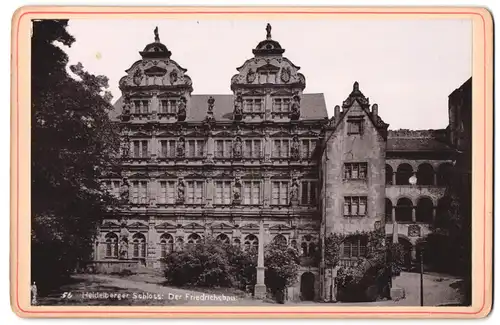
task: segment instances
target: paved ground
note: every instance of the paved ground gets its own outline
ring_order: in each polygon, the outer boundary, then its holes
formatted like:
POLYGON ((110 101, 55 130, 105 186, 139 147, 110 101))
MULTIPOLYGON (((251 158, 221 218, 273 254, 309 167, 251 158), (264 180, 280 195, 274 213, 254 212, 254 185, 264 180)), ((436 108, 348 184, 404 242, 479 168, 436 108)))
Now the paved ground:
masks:
MULTIPOLYGON (((73 276, 74 282, 62 287, 48 296, 39 299, 39 304, 44 305, 149 305, 154 306, 165 305, 268 305, 274 302, 254 300, 240 291, 224 289, 197 290, 183 289, 161 285, 162 278, 153 274, 143 274, 126 277, 103 275, 93 275, 83 274, 73 276)), ((431 306, 459 303, 461 298, 458 288, 461 279, 448 276, 425 274, 424 279, 424 305, 431 306)), ((405 289, 405 298, 398 301, 391 300, 363 303, 338 303, 334 305, 379 306, 420 306, 420 275, 416 273, 403 273, 394 280, 394 285, 405 289)), ((319 303, 309 302, 304 302, 300 304, 314 305, 319 303)), ((288 306, 297 302, 286 302, 288 306)))

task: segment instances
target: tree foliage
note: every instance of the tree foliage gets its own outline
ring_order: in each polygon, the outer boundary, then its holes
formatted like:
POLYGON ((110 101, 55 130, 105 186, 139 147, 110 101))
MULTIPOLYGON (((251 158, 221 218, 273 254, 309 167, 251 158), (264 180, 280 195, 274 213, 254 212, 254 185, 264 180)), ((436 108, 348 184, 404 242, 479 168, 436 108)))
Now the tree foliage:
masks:
POLYGON ((166 257, 163 261, 165 266, 164 272, 167 283, 179 286, 226 287, 238 287, 242 289, 247 285, 255 283, 256 254, 254 251, 244 252, 238 247, 222 243, 215 239, 208 237, 201 243, 188 245, 182 250, 173 252, 166 257))
MULTIPOLYGON (((396 274, 400 272, 404 262, 404 249, 402 245, 398 243, 392 243, 387 240, 385 233, 383 229, 377 229, 373 231, 359 231, 349 235, 366 237, 367 248, 366 255, 357 259, 351 266, 340 266, 337 273, 336 282, 338 289, 338 299, 346 301, 372 301, 381 295, 386 297, 391 274, 396 274)), ((325 238, 325 265, 334 268, 340 265, 342 243, 346 236, 339 233, 333 233, 325 238)))
POLYGON ((78 262, 88 259, 92 251, 95 231, 105 212, 115 203, 98 181, 109 166, 114 165, 119 143, 118 132, 108 116, 111 107, 109 93, 103 92, 108 86, 108 79, 103 76, 95 76, 85 71, 80 63, 70 68, 76 78, 69 75, 66 69, 68 58, 65 52, 56 44, 70 46, 75 40, 66 30, 68 20, 41 20, 33 22, 31 77, 32 122, 31 172, 32 244, 32 278, 41 289, 68 275, 77 266, 78 262))
POLYGON ((266 246, 264 263, 265 267, 265 284, 270 291, 274 293, 287 287, 292 285, 296 282, 300 265, 300 255, 297 249, 288 246, 284 243, 278 242, 272 242, 266 246))

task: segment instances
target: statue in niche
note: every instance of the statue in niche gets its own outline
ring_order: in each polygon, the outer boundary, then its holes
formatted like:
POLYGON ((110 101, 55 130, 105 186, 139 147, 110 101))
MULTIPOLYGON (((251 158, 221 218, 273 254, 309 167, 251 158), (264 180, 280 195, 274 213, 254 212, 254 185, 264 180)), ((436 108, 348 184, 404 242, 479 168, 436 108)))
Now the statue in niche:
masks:
POLYGON ((122 237, 120 240, 119 247, 119 258, 122 259, 127 259, 128 257, 128 241, 126 237, 122 237))
POLYGON ((295 135, 292 140, 291 146, 290 151, 291 149, 291 157, 293 160, 297 160, 300 158, 299 149, 299 142, 298 137, 299 136, 295 135))
POLYGON ((120 200, 121 200, 123 204, 127 204, 129 201, 129 197, 130 193, 128 180, 125 178, 123 178, 121 187, 120 188, 120 200))
POLYGON ((247 74, 246 78, 248 83, 253 83, 255 81, 256 77, 256 72, 254 71, 250 68, 247 73, 247 74))
POLYGON ((243 112, 242 111, 242 105, 243 101, 242 96, 238 94, 235 100, 235 103, 234 114, 238 116, 241 116, 243 112))
POLYGON ((176 147, 177 153, 177 157, 180 158, 184 158, 185 156, 185 141, 183 137, 180 137, 177 143, 177 149, 176 147))
POLYGON ((242 141, 240 137, 237 137, 235 140, 233 154, 235 159, 236 158, 241 158, 242 156, 242 141))
POLYGON ((183 180, 181 179, 180 179, 177 186, 177 201, 182 203, 183 201, 184 203, 185 195, 185 185, 183 180))
POLYGON ((236 203, 240 202, 241 198, 241 184, 239 180, 237 180, 236 179, 235 184, 233 191, 233 201, 236 203))
POLYGON ((293 102, 291 108, 292 115, 293 114, 299 114, 300 112, 300 98, 298 94, 295 94, 293 97, 293 102))
POLYGON ((293 179, 291 187, 290 196, 290 201, 294 201, 298 200, 298 184, 297 179, 293 179))
POLYGON ((186 99, 183 95, 178 102, 177 107, 177 116, 179 120, 183 120, 186 116, 186 99))

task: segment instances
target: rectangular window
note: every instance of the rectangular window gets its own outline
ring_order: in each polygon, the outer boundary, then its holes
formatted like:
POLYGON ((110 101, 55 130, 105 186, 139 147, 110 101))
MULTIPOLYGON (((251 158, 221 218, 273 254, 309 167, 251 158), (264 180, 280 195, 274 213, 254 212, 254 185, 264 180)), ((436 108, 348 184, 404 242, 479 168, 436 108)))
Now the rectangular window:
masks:
POLYGON ((187 157, 194 158, 199 158, 204 157, 205 147, 205 141, 203 140, 188 140, 187 143, 187 157))
POLYGON ((187 192, 186 203, 189 204, 202 204, 203 196, 203 181, 188 181, 187 184, 187 192))
POLYGON ((141 152, 141 157, 147 157, 149 156, 148 151, 148 141, 144 140, 142 141, 141 142, 141 147, 142 145, 141 152))
POLYGON ((232 140, 215 140, 215 158, 230 158, 232 155, 232 140))
POLYGON ((276 113, 283 112, 289 112, 290 106, 290 98, 273 98, 273 112, 278 112, 276 113))
POLYGON ((162 204, 174 204, 175 202, 175 182, 173 181, 160 181, 160 188, 159 203, 162 204))
POLYGON ((285 181, 273 181, 272 184, 272 195, 271 204, 274 205, 287 205, 288 203, 288 190, 289 182, 285 181))
POLYGON ((260 204, 260 181, 245 181, 243 184, 243 204, 250 205, 255 205, 260 204))
POLYGON ((166 158, 169 157, 175 157, 175 148, 176 150, 175 140, 160 140, 160 157, 166 158))
POLYGON ((350 197, 344 197, 344 216, 347 217, 361 217, 366 215, 367 197, 363 196, 354 196, 350 197))
POLYGON ((316 148, 317 142, 317 140, 313 139, 303 139, 301 142, 301 155, 303 159, 307 159, 311 158, 316 148))
POLYGON ((120 181, 104 181, 103 183, 106 189, 109 193, 109 194, 113 196, 118 197, 120 196, 120 181))
POLYGON ((363 162, 364 163, 345 163, 344 166, 344 179, 349 180, 353 180, 357 179, 364 180, 367 178, 367 163, 363 162))
POLYGON ((262 99, 260 98, 245 98, 243 104, 243 112, 248 113, 257 112, 262 112, 262 99))
POLYGON ((148 145, 148 141, 146 140, 134 140, 136 141, 132 141, 133 149, 133 157, 136 158, 145 158, 149 157, 148 145))
POLYGON ((357 258, 365 256, 367 251, 367 246, 366 239, 361 236, 355 236, 346 238, 342 244, 342 258, 357 258))
POLYGON ((132 203, 137 204, 147 204, 147 181, 133 181, 132 184, 132 203))
POLYGON ((348 122, 348 134, 362 134, 363 132, 363 118, 361 117, 357 117, 355 118, 349 118, 347 122, 348 122))
POLYGON ((216 181, 215 184, 215 198, 214 203, 217 204, 224 204, 226 205, 231 204, 231 182, 229 181, 216 181))
POLYGON ((244 149, 243 156, 246 158, 260 158, 261 156, 261 140, 259 139, 256 139, 252 140, 245 140, 244 143, 244 149))
POLYGON ((301 184, 301 204, 306 205, 313 205, 317 204, 317 181, 302 181, 301 184))
POLYGON ((289 140, 287 139, 282 139, 278 140, 274 140, 273 147, 273 152, 272 154, 274 158, 285 158, 289 157, 289 140))
POLYGON ((134 100, 133 103, 134 108, 134 112, 132 113, 139 114, 147 114, 149 111, 149 101, 147 100, 134 100))

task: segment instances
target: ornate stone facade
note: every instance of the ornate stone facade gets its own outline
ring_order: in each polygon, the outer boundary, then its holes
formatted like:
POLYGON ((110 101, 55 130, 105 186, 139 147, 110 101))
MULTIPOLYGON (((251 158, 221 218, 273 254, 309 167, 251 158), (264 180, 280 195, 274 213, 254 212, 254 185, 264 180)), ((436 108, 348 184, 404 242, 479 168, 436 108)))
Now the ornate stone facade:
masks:
MULTIPOLYGON (((161 258, 170 252, 209 236, 243 247, 256 246, 260 239, 266 243, 275 240, 285 241, 301 250, 301 273, 296 286, 289 289, 289 299, 328 299, 328 278, 321 270, 319 249, 322 235, 331 232, 354 232, 358 230, 371 230, 395 219, 385 218, 386 196, 392 200, 406 190, 387 183, 387 165, 394 169, 405 159, 416 165, 416 159, 433 159, 433 166, 449 158, 440 148, 427 158, 420 155, 426 148, 403 154, 393 145, 397 139, 408 138, 408 134, 391 134, 378 114, 378 106, 369 104, 356 81, 350 94, 329 120, 323 94, 305 94, 305 77, 298 72, 300 68, 282 55, 286 51, 273 38, 268 24, 266 37, 253 51, 254 56, 244 62, 230 81, 232 95, 192 95, 193 84, 186 70, 171 58, 172 53, 160 42, 159 33, 155 29, 155 41, 147 45, 119 83, 123 95, 116 103, 112 118, 120 125, 123 138, 121 169, 102 181, 124 202, 121 211, 103 222, 95 248, 95 260, 102 263, 134 261, 146 267, 161 267, 161 258), (264 222, 264 237, 259 236, 259 222, 264 222)), ((410 192, 423 191, 435 202, 441 194, 439 187, 429 186, 409 190, 410 192)), ((417 233, 415 226, 399 233, 414 238, 426 234, 423 224, 417 233)), ((418 197, 409 194, 413 206, 418 197)))

